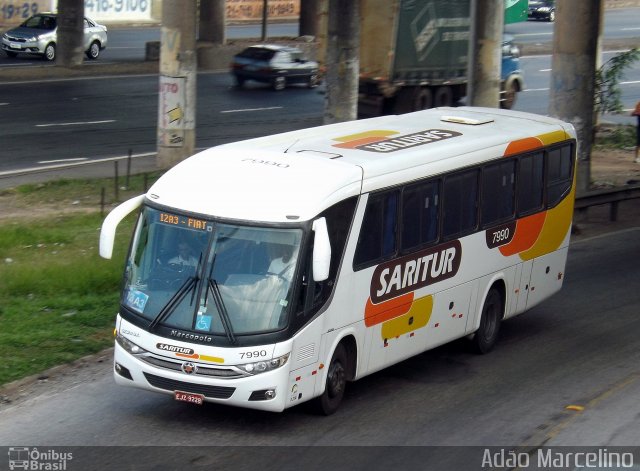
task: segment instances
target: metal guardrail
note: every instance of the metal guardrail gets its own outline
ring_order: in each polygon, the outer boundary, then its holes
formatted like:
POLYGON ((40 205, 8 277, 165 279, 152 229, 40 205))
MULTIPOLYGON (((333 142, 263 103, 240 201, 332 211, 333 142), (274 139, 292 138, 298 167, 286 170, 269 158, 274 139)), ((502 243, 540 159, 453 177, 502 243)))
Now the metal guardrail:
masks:
POLYGON ((592 206, 610 204, 609 215, 609 221, 616 221, 618 214, 618 204, 622 201, 631 199, 640 198, 640 184, 634 184, 622 187, 618 187, 599 190, 590 191, 576 196, 575 206, 574 207, 578 212, 582 212, 592 206))

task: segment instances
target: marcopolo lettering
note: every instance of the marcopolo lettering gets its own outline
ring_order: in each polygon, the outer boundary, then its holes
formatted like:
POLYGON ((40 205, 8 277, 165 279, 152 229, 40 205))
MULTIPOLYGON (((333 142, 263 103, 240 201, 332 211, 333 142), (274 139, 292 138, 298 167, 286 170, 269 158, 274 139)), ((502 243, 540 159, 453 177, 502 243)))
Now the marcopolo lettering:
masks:
POLYGON ((383 153, 393 152, 410 147, 427 144, 458 136, 462 135, 461 133, 454 131, 438 129, 432 129, 409 134, 362 145, 355 147, 358 149, 368 151, 383 153))
POLYGON ((161 343, 157 343, 156 346, 159 350, 162 350, 175 353, 187 354, 190 355, 194 353, 194 350, 190 348, 183 347, 172 345, 161 343))
POLYGON ((420 251, 391 261, 378 266, 374 272, 370 289, 371 301, 376 304, 381 302, 455 276, 460 266, 462 251, 461 245, 458 239, 441 245, 420 251))
POLYGON ((188 340, 199 342, 204 342, 211 343, 213 339, 211 336, 202 335, 179 331, 177 330, 171 330, 170 335, 179 339, 188 340))

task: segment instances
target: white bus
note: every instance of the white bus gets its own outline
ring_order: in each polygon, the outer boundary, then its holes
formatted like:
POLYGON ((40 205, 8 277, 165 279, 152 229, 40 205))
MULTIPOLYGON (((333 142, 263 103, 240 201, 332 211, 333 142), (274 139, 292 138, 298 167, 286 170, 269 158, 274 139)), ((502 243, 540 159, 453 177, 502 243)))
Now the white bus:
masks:
POLYGON ((141 206, 125 268, 123 289, 115 331, 114 378, 120 384, 171 394, 176 400, 200 404, 206 401, 278 412, 313 398, 322 413, 331 414, 338 408, 347 383, 452 340, 467 336, 479 352, 488 352, 495 344, 501 320, 522 313, 562 288, 574 205, 576 138, 572 125, 548 117, 494 108, 443 108, 310 128, 211 148, 186 159, 164 174, 145 194, 118 205, 105 219, 100 238, 100 255, 111 258, 117 223, 141 206))

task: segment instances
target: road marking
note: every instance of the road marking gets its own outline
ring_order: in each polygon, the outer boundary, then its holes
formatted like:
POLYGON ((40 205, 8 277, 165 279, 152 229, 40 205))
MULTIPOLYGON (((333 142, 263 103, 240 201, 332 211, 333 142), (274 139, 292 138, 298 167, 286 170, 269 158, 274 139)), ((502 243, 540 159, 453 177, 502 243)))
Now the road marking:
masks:
POLYGON ((525 36, 548 36, 553 35, 553 32, 543 32, 541 33, 531 33, 515 34, 514 36, 515 38, 525 36))
POLYGON ((220 111, 220 113, 230 113, 245 112, 260 111, 277 109, 281 109, 284 107, 280 106, 272 106, 274 107, 253 108, 246 109, 242 109, 226 110, 220 111))
POLYGON ((9 105, 9 103, 0 103, 0 107, 1 106, 9 105))
POLYGON ((86 161, 90 159, 86 158, 70 158, 68 159, 47 160, 45 161, 38 161, 39 164, 47 164, 56 163, 71 162, 86 161))
POLYGON ((620 85, 637 84, 640 83, 640 80, 635 80, 637 81, 626 81, 620 82, 620 85))
MULTIPOLYGON (((19 175, 25 175, 33 173, 80 166, 115 161, 126 160, 130 157, 127 154, 122 156, 100 158, 92 160, 88 159, 80 161, 67 163, 50 165, 32 168, 27 168, 5 171, 0 171, 0 178, 7 177, 11 177, 19 175)), ((132 159, 150 157, 156 155, 156 152, 146 152, 148 153, 133 154, 130 156, 132 159)))
POLYGON ((98 121, 75 122, 57 123, 36 124, 35 127, 45 127, 62 126, 85 125, 98 124, 102 124, 115 122, 115 120, 102 120, 98 121))
POLYGON ((537 89, 527 89, 523 90, 524 92, 539 91, 548 91, 551 89, 549 88, 541 88, 537 89))
POLYGON ((553 69, 549 68, 547 69, 540 69, 539 72, 549 72, 553 69))

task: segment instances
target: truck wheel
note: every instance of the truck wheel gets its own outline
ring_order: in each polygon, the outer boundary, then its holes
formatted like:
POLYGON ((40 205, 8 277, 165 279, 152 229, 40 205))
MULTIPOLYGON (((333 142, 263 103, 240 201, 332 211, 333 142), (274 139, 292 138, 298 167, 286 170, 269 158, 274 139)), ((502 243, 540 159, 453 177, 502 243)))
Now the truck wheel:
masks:
POLYGON ((433 102, 434 102, 434 107, 448 106, 452 106, 453 102, 453 92, 451 88, 447 86, 443 86, 436 89, 433 102))
POLYGON ((431 89, 423 87, 419 88, 415 96, 413 104, 413 110, 415 111, 427 109, 433 107, 433 95, 431 89))
POLYGON ((500 102, 500 107, 504 109, 511 109, 516 101, 516 96, 519 89, 514 81, 505 86, 505 90, 503 92, 503 97, 500 102))
POLYGON ((483 306, 481 315, 480 326, 473 336, 472 343, 475 350, 479 353, 484 354, 490 352, 496 343, 498 336, 503 313, 503 301, 500 293, 496 288, 491 288, 488 293, 483 306))
POLYGON ((336 348, 333 355, 328 369, 324 393, 316 399, 316 407, 319 413, 327 416, 332 414, 337 411, 344 395, 347 381, 347 354, 344 346, 341 342, 336 348))

